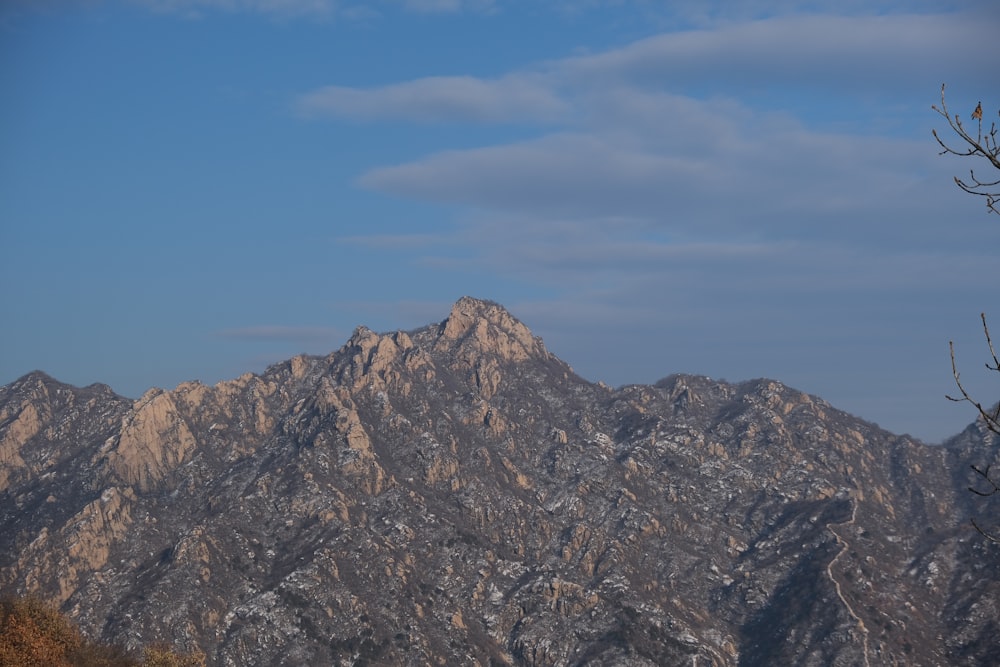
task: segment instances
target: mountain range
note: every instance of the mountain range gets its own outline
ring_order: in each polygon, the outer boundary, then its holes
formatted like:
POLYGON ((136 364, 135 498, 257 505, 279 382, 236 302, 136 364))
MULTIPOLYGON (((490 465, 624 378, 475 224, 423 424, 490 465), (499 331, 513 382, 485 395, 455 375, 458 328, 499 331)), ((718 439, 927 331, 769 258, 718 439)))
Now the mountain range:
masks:
POLYGON ((997 499, 970 494, 971 464, 986 465, 1000 459, 1000 440, 978 421, 939 447, 894 434, 771 379, 732 383, 687 374, 615 389, 581 378, 501 305, 467 297, 456 302, 445 320, 413 331, 380 334, 360 326, 342 348, 326 356, 301 356, 214 386, 191 382, 128 399, 99 384, 77 389, 37 371, 0 388, 0 593, 49 599, 92 637, 136 648, 158 642, 205 654, 210 665, 852 665, 995 665, 1000 659, 1000 548, 970 527, 969 516, 997 516, 997 499))

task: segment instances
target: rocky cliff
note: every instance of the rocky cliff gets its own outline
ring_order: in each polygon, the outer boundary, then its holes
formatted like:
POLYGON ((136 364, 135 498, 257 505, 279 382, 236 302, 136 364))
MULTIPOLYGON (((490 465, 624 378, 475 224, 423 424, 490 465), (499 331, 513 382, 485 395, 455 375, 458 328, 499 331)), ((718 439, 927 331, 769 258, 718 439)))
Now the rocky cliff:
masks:
POLYGON ((994 665, 999 649, 1000 550, 968 527, 968 515, 996 510, 968 493, 968 464, 996 460, 1000 443, 974 426, 943 447, 931 447, 884 431, 770 379, 733 384, 692 376, 671 376, 652 386, 605 387, 582 380, 500 305, 463 297, 443 322, 416 331, 379 334, 360 327, 341 349, 325 357, 300 357, 213 387, 191 382, 130 401, 99 385, 75 389, 36 372, 0 389, 0 591, 53 599, 93 637, 138 645, 164 639, 183 650, 200 649, 214 665, 994 665))

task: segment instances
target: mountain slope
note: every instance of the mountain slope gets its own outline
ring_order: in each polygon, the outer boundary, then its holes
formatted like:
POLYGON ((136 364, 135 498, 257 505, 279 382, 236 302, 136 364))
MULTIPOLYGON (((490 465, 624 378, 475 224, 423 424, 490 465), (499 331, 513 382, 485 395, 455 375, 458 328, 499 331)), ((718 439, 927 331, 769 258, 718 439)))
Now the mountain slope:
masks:
POLYGON ((607 387, 582 380, 500 305, 463 297, 441 324, 381 335, 360 327, 342 348, 326 357, 302 357, 211 387, 191 382, 130 401, 99 385, 77 390, 35 373, 0 390, 0 591, 51 597, 92 635, 136 645, 164 638, 184 650, 201 649, 218 665, 382 664, 881 665, 991 664, 997 649, 998 550, 965 526, 972 507, 963 470, 973 454, 996 456, 997 444, 973 429, 943 449, 898 437, 771 380, 731 384, 693 376, 671 376, 652 386, 607 387))

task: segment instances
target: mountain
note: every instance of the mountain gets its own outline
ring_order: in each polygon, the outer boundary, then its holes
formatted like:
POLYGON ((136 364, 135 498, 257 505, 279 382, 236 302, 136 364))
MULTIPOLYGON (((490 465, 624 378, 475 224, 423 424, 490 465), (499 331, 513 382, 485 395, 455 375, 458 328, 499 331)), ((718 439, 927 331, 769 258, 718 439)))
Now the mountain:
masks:
POLYGON ((52 599, 92 637, 136 646, 164 640, 181 650, 202 650, 213 665, 988 665, 1000 654, 1000 549, 969 527, 968 516, 998 509, 968 492, 971 464, 997 460, 1000 442, 975 424, 941 447, 894 435, 771 379, 730 384, 701 376, 672 375, 651 386, 611 388, 579 377, 498 303, 462 298, 443 322, 408 332, 380 334, 359 327, 342 348, 325 357, 302 356, 212 387, 192 382, 127 400, 101 384, 77 389, 35 372, 0 389, 0 592, 52 599))

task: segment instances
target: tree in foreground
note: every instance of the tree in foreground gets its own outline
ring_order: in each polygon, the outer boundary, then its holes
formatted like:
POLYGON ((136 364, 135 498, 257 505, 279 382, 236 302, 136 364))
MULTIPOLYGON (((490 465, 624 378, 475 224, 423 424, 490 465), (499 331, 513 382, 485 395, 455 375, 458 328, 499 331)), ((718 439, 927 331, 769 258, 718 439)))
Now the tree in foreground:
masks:
POLYGON ((201 653, 178 654, 166 647, 155 645, 146 649, 141 660, 136 659, 127 651, 120 647, 91 642, 59 611, 39 600, 28 598, 0 598, 0 667, 205 667, 205 658, 201 653))
MULTIPOLYGON (((975 124, 975 135, 967 130, 960 117, 949 112, 945 101, 945 86, 941 85, 941 106, 932 105, 932 109, 944 118, 960 142, 956 144, 945 142, 935 129, 932 133, 942 149, 940 153, 972 158, 982 167, 984 160, 992 176, 984 179, 976 175, 976 167, 970 168, 968 180, 954 177, 956 185, 967 193, 984 197, 988 212, 1000 215, 1000 177, 993 181, 993 176, 1000 176, 1000 151, 997 123, 990 120, 988 129, 984 130, 982 102, 978 103, 970 117, 975 124)), ((950 400, 969 403, 977 409, 979 419, 990 432, 1000 437, 1000 401, 991 408, 986 408, 969 394, 962 382, 955 358, 954 343, 949 342, 953 376, 960 393, 958 397, 948 396, 950 400)), ((991 465, 981 466, 971 465, 979 483, 978 487, 970 487, 970 491, 979 496, 988 497, 1000 494, 1000 479, 991 472, 991 465)), ((992 340, 985 313, 980 313, 984 334, 992 362, 986 361, 986 369, 1000 373, 1000 361, 992 340)), ((993 542, 1000 543, 1000 535, 986 531, 973 517, 972 524, 980 533, 993 542)))
MULTIPOLYGON (((975 137, 968 131, 958 115, 952 116, 948 110, 945 99, 945 85, 941 87, 941 106, 931 105, 933 109, 947 121, 953 132, 962 142, 957 144, 948 144, 938 134, 935 129, 931 131, 942 149, 941 153, 984 160, 1000 173, 1000 147, 998 147, 998 131, 996 121, 991 121, 988 129, 984 133, 982 103, 978 103, 970 117, 976 124, 975 137)), ((975 195, 985 197, 988 212, 1000 214, 1000 176, 995 181, 990 178, 982 179, 976 176, 976 167, 970 169, 968 181, 954 176, 954 181, 963 191, 975 195)))

